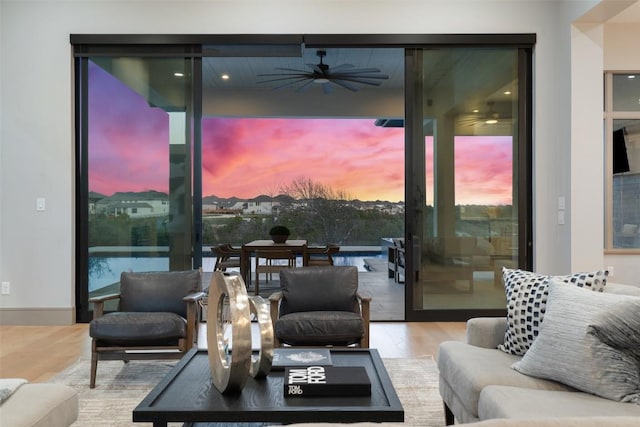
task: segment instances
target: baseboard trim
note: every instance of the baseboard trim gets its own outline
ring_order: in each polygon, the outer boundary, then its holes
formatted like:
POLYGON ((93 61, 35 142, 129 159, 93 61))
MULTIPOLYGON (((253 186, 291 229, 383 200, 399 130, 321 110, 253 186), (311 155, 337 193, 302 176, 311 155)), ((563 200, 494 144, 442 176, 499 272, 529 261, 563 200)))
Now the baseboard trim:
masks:
POLYGON ((75 324, 75 307, 65 308, 53 308, 45 307, 43 308, 0 308, 0 323, 3 325, 70 325, 75 324))

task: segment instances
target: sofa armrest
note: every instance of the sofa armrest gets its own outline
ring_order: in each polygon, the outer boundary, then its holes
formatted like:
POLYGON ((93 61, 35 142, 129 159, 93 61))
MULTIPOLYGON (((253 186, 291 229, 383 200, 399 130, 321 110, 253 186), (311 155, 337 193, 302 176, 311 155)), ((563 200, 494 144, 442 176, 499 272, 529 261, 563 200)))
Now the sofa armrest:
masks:
POLYGON ((480 317, 478 318, 473 318, 468 320, 466 326, 466 342, 471 345, 486 348, 497 348, 498 345, 503 343, 507 325, 507 321, 506 317, 480 317))

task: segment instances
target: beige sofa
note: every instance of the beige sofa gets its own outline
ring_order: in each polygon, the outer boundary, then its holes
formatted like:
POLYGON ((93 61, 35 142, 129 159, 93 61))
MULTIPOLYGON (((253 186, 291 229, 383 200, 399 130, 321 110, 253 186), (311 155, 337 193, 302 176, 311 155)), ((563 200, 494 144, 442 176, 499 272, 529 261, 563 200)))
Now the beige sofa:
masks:
POLYGON ((67 427, 74 423, 78 417, 79 405, 77 393, 73 388, 61 384, 47 383, 27 383, 16 389, 0 406, 0 426, 5 427, 67 427))
MULTIPOLYGON (((605 427, 609 426, 614 427, 637 427, 639 419, 635 417, 627 417, 621 416, 619 417, 575 417, 561 418, 515 419, 495 419, 478 422, 473 424, 473 427, 605 427)), ((305 424, 295 424, 291 427, 327 427, 339 425, 343 425, 346 427, 405 427, 408 425, 401 423, 365 423, 343 424, 315 423, 307 423, 305 424)))
MULTIPOLYGON (((454 418, 457 423, 468 423, 498 418, 514 420, 515 424, 506 421, 481 423, 477 426, 509 425, 528 426, 552 426, 556 425, 603 426, 640 425, 640 405, 617 402, 579 391, 560 383, 524 375, 510 367, 521 358, 496 349, 504 339, 507 318, 475 318, 467 322, 466 342, 451 341, 442 343, 439 348, 438 365, 440 374, 439 387, 445 406, 447 424, 452 424, 454 418), (530 420, 525 423, 523 419, 539 419, 530 420)), ((639 287, 608 283, 603 292, 621 294, 640 295, 639 287)))

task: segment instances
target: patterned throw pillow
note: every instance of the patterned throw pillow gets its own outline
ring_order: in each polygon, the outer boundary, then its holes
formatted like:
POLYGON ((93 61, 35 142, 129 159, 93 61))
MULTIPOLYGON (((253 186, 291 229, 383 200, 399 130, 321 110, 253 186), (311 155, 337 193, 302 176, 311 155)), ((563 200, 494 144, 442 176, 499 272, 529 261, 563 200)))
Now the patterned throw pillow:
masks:
POLYGON ((612 400, 640 404, 640 333, 640 298, 626 295, 599 294, 554 281, 549 284, 548 309, 538 337, 521 360, 511 367, 524 374, 560 382, 580 390, 612 400))
POLYGON ((605 288, 608 270, 602 270, 591 272, 586 272, 563 276, 550 276, 522 270, 503 268, 503 275, 507 304, 507 328, 504 341, 498 348, 507 353, 521 356, 525 354, 539 333, 545 312, 548 294, 548 286, 551 279, 600 292, 605 288))

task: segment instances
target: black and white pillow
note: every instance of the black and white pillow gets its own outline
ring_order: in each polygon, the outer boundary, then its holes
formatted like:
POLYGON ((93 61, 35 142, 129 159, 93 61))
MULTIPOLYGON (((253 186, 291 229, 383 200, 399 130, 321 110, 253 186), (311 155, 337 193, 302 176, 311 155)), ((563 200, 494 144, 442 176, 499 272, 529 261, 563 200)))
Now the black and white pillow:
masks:
POLYGON ((507 328, 504 341, 498 348, 507 353, 521 356, 525 354, 539 333, 541 324, 543 320, 548 296, 548 285, 552 279, 599 292, 605 288, 608 270, 578 273, 564 276, 550 276, 522 270, 503 268, 503 275, 507 304, 507 328))

